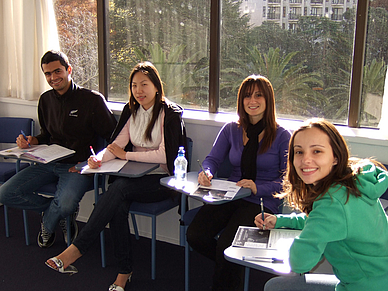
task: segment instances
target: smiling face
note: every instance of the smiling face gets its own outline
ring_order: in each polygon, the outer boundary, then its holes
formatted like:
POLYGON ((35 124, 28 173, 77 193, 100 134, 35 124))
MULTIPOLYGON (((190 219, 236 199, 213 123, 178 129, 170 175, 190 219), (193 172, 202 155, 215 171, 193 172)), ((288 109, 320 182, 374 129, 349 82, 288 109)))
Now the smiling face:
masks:
POLYGON ((330 142, 329 136, 319 129, 313 127, 301 131, 296 134, 294 138, 293 153, 294 155, 293 164, 298 175, 306 184, 315 184, 319 181, 327 176, 332 170, 333 166, 337 164, 337 158, 335 158, 330 142))
POLYGON ((66 71, 66 68, 59 62, 61 61, 57 60, 51 62, 47 64, 42 64, 42 69, 45 76, 48 84, 61 95, 62 95, 67 92, 70 86, 72 68, 69 66, 66 71))
POLYGON ((157 89, 148 76, 147 76, 141 72, 137 72, 133 77, 131 87, 132 94, 133 96, 140 105, 146 110, 147 110, 154 105, 156 93, 158 92, 157 89))
POLYGON ((249 119, 252 124, 255 124, 263 118, 264 113, 266 109, 266 100, 263 93, 258 87, 256 84, 253 89, 252 92, 247 92, 247 96, 244 96, 243 103, 245 112, 249 115, 249 119))

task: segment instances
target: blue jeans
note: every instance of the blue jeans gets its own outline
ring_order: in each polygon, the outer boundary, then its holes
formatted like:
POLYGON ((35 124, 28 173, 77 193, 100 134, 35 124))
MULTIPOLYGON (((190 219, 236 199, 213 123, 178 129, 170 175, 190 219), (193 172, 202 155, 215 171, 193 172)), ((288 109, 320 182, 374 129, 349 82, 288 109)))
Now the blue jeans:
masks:
POLYGON ((130 232, 128 218, 129 210, 131 203, 135 201, 145 203, 156 202, 164 200, 176 195, 176 192, 170 190, 160 185, 160 179, 168 175, 158 174, 152 174, 137 178, 129 178, 119 177, 110 185, 108 189, 102 196, 96 205, 88 221, 79 234, 73 243, 83 255, 98 237, 100 233, 109 222, 114 248, 114 254, 118 262, 119 268, 118 270, 120 274, 128 274, 132 272, 132 253, 130 232))
POLYGON ((284 276, 276 277, 271 279, 265 284, 264 291, 335 291, 336 285, 340 282, 334 275, 320 274, 306 274, 302 275, 288 276, 284 276))
POLYGON ((28 167, 12 177, 0 187, 0 202, 10 207, 18 208, 28 210, 34 210, 40 212, 44 212, 43 221, 45 227, 50 233, 54 232, 59 220, 62 219, 75 212, 79 202, 82 198, 86 191, 93 189, 93 177, 76 173, 67 172, 74 164, 50 163, 48 164, 36 164, 28 167), (43 186, 57 181, 57 189, 53 198, 46 198, 34 192, 43 186))

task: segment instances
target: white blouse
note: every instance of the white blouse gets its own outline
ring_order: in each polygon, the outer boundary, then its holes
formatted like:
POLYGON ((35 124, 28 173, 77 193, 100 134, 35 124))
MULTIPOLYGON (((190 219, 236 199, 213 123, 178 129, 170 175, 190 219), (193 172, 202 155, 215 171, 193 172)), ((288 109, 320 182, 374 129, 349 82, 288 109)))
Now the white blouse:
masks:
MULTIPOLYGON (((164 133, 164 118, 165 114, 163 109, 157 119, 151 133, 152 141, 146 140, 144 136, 145 131, 152 117, 152 107, 145 111, 142 106, 140 106, 135 118, 132 114, 127 122, 116 138, 113 142, 121 148, 125 148, 130 139, 134 147, 132 152, 126 152, 126 160, 138 161, 139 162, 159 163, 161 167, 150 173, 168 173, 165 150, 164 133)), ((107 150, 103 150, 106 152, 102 153, 102 162, 106 162, 115 158, 115 156, 107 150)))

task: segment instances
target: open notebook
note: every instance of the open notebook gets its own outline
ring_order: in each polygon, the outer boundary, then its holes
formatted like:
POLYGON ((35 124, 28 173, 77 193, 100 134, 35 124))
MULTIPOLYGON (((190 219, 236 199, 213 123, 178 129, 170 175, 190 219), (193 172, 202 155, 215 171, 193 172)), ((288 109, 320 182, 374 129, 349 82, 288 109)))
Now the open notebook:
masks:
POLYGON ((44 144, 40 145, 33 145, 27 149, 23 149, 16 147, 0 151, 0 156, 5 156, 14 157, 26 160, 42 163, 47 163, 67 157, 73 155, 76 151, 61 146, 56 144, 49 145, 44 144))

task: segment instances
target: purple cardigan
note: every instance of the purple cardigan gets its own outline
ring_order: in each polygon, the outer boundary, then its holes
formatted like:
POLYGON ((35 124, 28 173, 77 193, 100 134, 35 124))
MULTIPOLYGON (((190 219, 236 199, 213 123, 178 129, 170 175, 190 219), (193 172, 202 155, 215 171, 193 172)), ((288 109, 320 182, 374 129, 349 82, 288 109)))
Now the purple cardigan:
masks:
MULTIPOLYGON (((281 190, 282 174, 286 169, 289 140, 291 135, 287 130, 282 127, 278 126, 275 139, 271 147, 265 153, 257 155, 257 172, 255 181, 257 188, 257 195, 252 194, 244 199, 247 201, 258 204, 260 203, 260 197, 263 197, 264 205, 274 213, 278 213, 278 208, 280 204, 280 200, 271 196, 281 190)), ((235 121, 224 125, 218 135, 211 151, 203 162, 203 167, 210 170, 212 174, 216 173, 219 166, 223 161, 227 154, 233 167, 233 171, 228 180, 238 182, 241 178, 241 157, 243 149, 243 131, 235 121)))

